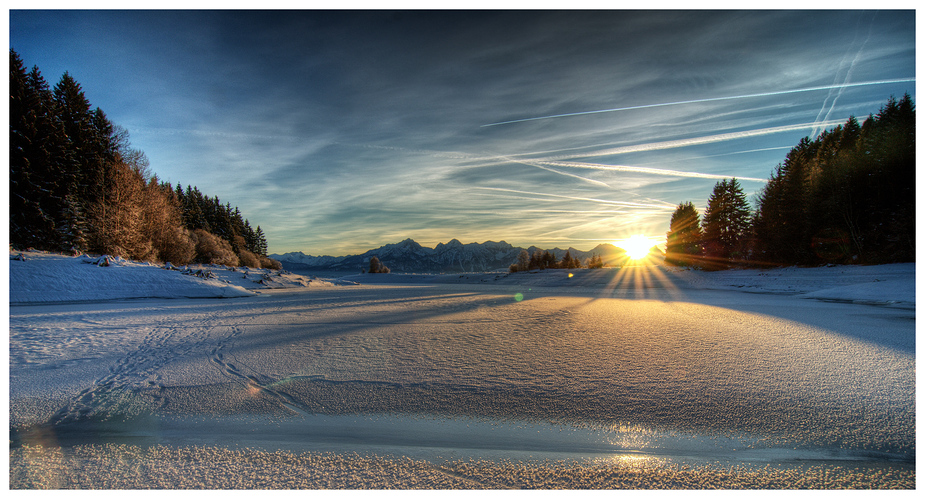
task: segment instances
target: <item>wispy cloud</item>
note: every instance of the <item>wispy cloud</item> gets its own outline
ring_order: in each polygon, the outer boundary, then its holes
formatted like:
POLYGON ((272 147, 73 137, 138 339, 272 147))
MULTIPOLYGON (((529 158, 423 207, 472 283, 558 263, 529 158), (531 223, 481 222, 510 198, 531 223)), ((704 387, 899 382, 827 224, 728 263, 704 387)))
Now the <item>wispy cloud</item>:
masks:
POLYGON ((551 198, 558 199, 566 199, 576 201, 584 201, 602 205, 647 208, 654 208, 664 210, 673 210, 676 205, 665 202, 639 203, 640 202, 611 200, 578 196, 573 196, 558 194, 538 192, 526 191, 514 189, 489 187, 476 187, 476 189, 521 195, 531 197, 535 199, 547 199, 551 198))
MULTIPOLYGON (((807 129, 811 129, 820 124, 814 123, 798 124, 740 131, 714 135, 667 141, 645 143, 641 144, 566 155, 558 155, 550 157, 551 160, 557 160, 618 155, 623 154, 645 152, 723 142, 757 137, 766 135, 807 129)), ((820 123, 824 126, 831 126, 842 124, 841 120, 820 123)))
POLYGON ((609 188, 611 186, 604 182, 574 174, 550 168, 549 166, 561 166, 551 163, 553 162, 545 162, 522 160, 515 160, 511 158, 507 158, 508 162, 521 164, 534 167, 560 175, 566 176, 578 179, 582 181, 609 188))
MULTIPOLYGON (((542 169, 557 174, 572 177, 593 184, 610 187, 607 182, 559 170, 555 168, 584 169, 617 172, 627 172, 654 175, 687 178, 722 179, 735 177, 741 180, 760 182, 767 182, 764 178, 751 177, 746 175, 708 173, 628 165, 616 165, 584 162, 562 161, 570 159, 598 157, 664 150, 752 138, 767 135, 815 128, 819 123, 803 123, 797 124, 748 130, 668 141, 662 141, 576 152, 569 154, 553 154, 549 156, 526 158, 539 154, 560 152, 554 151, 530 152, 510 155, 479 158, 460 156, 483 166, 511 163, 517 163, 542 169)), ((743 154, 749 152, 789 149, 790 148, 762 148, 724 154, 743 154)), ((839 119, 820 124, 827 126, 842 124, 839 119)))
MULTIPOLYGON (((600 170, 608 171, 642 173, 647 174, 692 178, 719 179, 717 180, 732 178, 735 175, 724 175, 683 171, 654 168, 637 166, 617 165, 610 165, 590 163, 554 161, 547 161, 539 164, 569 168, 574 168, 600 170)), ((741 176, 736 178, 740 180, 745 180, 759 182, 766 182, 765 179, 741 176)))
POLYGON ((915 78, 898 79, 850 83, 845 83, 797 89, 732 96, 696 99, 681 101, 662 103, 640 105, 617 108, 578 112, 518 119, 486 124, 480 126, 488 127, 532 121, 569 117, 643 109, 691 104, 723 101, 775 96, 797 93, 864 86, 889 84, 909 82, 914 82, 915 78))
POLYGON ((716 180, 736 176, 754 194, 792 146, 814 130, 845 123, 829 117, 868 116, 892 94, 915 90, 915 11, 683 11, 462 11, 98 11, 12 10, 10 14, 10 42, 28 65, 37 64, 51 84, 66 70, 79 80, 92 104, 132 132, 133 145, 145 151, 160 179, 191 184, 236 206, 267 234, 271 252, 304 251, 314 254, 349 254, 407 237, 422 241, 502 239, 520 245, 613 239, 637 231, 663 236, 676 203, 692 201, 702 210, 716 180))
MULTIPOLYGON (((769 147, 729 152, 718 154, 691 156, 671 159, 661 159, 656 163, 660 164, 678 162, 690 162, 694 160, 698 160, 730 156, 773 151, 782 151, 792 149, 794 146, 787 146, 769 147)), ((642 166, 645 164, 641 164, 638 166, 642 166)))

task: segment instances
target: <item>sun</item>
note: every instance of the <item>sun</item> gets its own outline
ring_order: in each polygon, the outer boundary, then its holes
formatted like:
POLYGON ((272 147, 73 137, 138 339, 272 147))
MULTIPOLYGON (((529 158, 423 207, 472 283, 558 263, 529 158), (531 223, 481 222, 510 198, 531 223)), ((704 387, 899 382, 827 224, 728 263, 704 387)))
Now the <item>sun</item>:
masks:
POLYGON ((646 257, 649 253, 651 248, 656 245, 656 243, 644 235, 634 235, 626 239, 618 242, 617 241, 616 246, 623 248, 626 252, 630 259, 636 260, 646 257))

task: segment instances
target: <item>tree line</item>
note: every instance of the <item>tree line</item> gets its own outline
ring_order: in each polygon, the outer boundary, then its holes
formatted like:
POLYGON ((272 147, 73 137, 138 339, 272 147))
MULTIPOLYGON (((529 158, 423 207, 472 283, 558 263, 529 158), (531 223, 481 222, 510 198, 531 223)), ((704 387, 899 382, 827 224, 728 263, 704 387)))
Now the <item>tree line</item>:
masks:
POLYGON ((575 269, 584 267, 591 268, 602 268, 604 264, 601 256, 595 254, 583 265, 579 258, 572 257, 569 250, 564 254, 562 260, 558 260, 554 254, 548 251, 542 251, 538 249, 531 254, 524 250, 519 253, 517 261, 508 268, 511 273, 520 271, 554 269, 575 269))
POLYGON ((822 133, 815 140, 804 137, 775 169, 768 182, 758 194, 754 211, 750 207, 737 179, 723 180, 715 185, 702 219, 692 202, 680 203, 672 214, 667 235, 666 262, 705 268, 723 268, 734 265, 762 266, 840 264, 875 264, 915 261, 915 109, 911 97, 906 93, 899 101, 891 97, 876 115, 871 114, 862 124, 853 116, 844 124, 822 133))
POLYGON ((267 243, 261 227, 254 229, 237 208, 201 193, 196 187, 175 187, 151 173, 149 162, 143 152, 131 147, 127 130, 111 122, 100 108, 92 108, 78 82, 66 72, 52 89, 36 67, 27 71, 18 53, 10 50, 10 243, 12 248, 72 253, 98 253, 145 261, 170 262, 177 265, 192 263, 212 263, 236 266, 279 268, 279 262, 267 258, 267 243))

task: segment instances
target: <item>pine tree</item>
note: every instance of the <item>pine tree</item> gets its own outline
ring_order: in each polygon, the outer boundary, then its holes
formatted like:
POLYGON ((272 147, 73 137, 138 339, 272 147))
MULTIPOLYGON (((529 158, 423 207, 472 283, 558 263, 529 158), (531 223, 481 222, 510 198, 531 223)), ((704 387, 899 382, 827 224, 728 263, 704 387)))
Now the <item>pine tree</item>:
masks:
POLYGON ((541 268, 542 264, 542 253, 538 248, 530 255, 529 266, 528 266, 529 270, 537 270, 541 268))
POLYGON ((750 213, 746 198, 737 180, 734 177, 731 181, 723 180, 715 185, 714 190, 709 200, 703 221, 704 247, 705 256, 713 262, 722 265, 731 261, 740 261, 745 258, 747 238, 750 228, 750 213))
POLYGON ((35 129, 40 97, 36 94, 28 83, 26 71, 18 54, 11 50, 10 55, 10 125, 10 243, 17 248, 39 246, 41 241, 52 231, 51 222, 42 211, 37 199, 41 190, 39 185, 43 180, 38 172, 34 170, 30 152, 37 133, 35 129))
POLYGON ((28 247, 54 251, 69 250, 71 246, 68 235, 72 230, 58 226, 67 211, 73 211, 74 187, 73 177, 69 176, 67 138, 61 123, 56 116, 52 92, 36 66, 27 75, 19 55, 11 50, 10 58, 10 242, 17 248, 24 249, 28 247))
POLYGON ((898 100, 891 98, 876 115, 869 115, 862 125, 852 116, 844 125, 825 132, 814 140, 805 138, 789 152, 784 162, 779 165, 760 194, 754 221, 755 259, 774 264, 813 264, 825 262, 852 263, 882 263, 914 260, 915 205, 915 110, 909 94, 898 100))
POLYGON ((541 263, 541 268, 545 269, 552 268, 556 268, 560 265, 557 262, 556 256, 552 253, 547 250, 543 252, 541 263))
POLYGON ((85 236, 97 230, 88 223, 87 213, 91 207, 101 201, 108 187, 107 183, 116 161, 116 141, 113 136, 116 129, 99 108, 92 110, 79 84, 66 72, 53 90, 56 115, 61 122, 68 140, 66 161, 63 176, 66 183, 73 184, 73 190, 68 197, 72 200, 67 209, 69 215, 64 222, 71 226, 58 229, 67 234, 70 245, 82 250, 86 248, 85 236))
POLYGON ((701 245, 703 237, 703 232, 700 225, 700 216, 692 202, 686 202, 678 205, 671 217, 670 226, 667 236, 665 262, 677 265, 690 265, 698 259, 702 252, 701 245))
POLYGON ((573 268, 572 257, 569 250, 567 250, 561 261, 559 265, 560 267, 561 268, 566 269, 573 268))
MULTIPOLYGON (((153 260, 169 258, 179 264, 193 257, 193 248, 198 247, 224 261, 237 261, 227 255, 224 247, 234 244, 240 253, 252 252, 266 254, 267 245, 263 230, 253 231, 238 209, 189 187, 185 191, 178 185, 175 191, 149 172, 149 163, 143 152, 131 148, 127 130, 112 123, 100 108, 92 109, 80 86, 67 72, 52 90, 35 66, 28 74, 17 52, 10 50, 10 244, 15 249, 32 248, 53 251, 93 251, 117 253, 132 258, 153 260), (210 233, 192 234, 197 230, 214 230, 223 237, 218 242, 210 233)), ((279 265, 267 259, 267 264, 279 265)))
POLYGON ((594 254, 588 263, 588 268, 591 269, 603 268, 604 264, 600 255, 594 254))
POLYGON ((267 242, 264 234, 259 224, 255 232, 256 244, 256 249, 255 253, 261 256, 267 257, 268 247, 267 242))

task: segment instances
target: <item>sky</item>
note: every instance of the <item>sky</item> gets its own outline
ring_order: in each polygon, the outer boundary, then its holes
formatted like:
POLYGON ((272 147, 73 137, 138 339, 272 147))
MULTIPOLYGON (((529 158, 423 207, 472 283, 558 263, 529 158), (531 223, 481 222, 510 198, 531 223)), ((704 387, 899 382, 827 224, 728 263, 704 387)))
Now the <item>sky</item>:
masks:
POLYGON ((143 151, 160 180, 198 189, 240 209, 245 219, 265 232, 271 254, 299 251, 312 255, 350 255, 409 238, 429 247, 455 238, 464 243, 504 240, 512 245, 587 249, 641 234, 662 245, 672 212, 680 203, 692 201, 702 216, 715 183, 725 178, 738 178, 753 208, 756 195, 792 146, 854 116, 862 119, 877 112, 890 96, 915 95, 915 14, 913 10, 580 11, 242 10, 27 10, 9 10, 10 45, 29 67, 37 66, 52 87, 66 71, 80 83, 90 103, 129 132, 132 146, 143 151))

